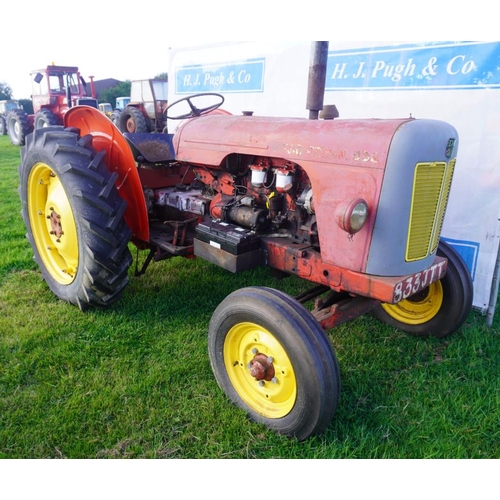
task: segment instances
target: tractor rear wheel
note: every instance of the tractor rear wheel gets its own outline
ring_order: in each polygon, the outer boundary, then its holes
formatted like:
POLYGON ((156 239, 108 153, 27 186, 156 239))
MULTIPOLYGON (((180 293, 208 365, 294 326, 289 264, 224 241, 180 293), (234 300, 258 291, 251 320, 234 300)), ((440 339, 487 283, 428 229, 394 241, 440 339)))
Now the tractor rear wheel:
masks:
POLYGON ((7 133, 7 127, 5 118, 2 116, 0 116, 0 135, 6 135, 7 133))
POLYGON ((208 343, 210 362, 218 384, 234 404, 246 411, 251 420, 263 424, 277 432, 303 440, 314 434, 322 432, 329 424, 336 410, 340 393, 340 373, 334 350, 325 333, 310 312, 294 299, 282 292, 265 287, 247 287, 232 293, 215 310, 209 326, 208 343))
POLYGON ((36 129, 49 126, 57 125, 61 124, 57 117, 53 113, 53 112, 48 109, 41 109, 36 113, 34 121, 34 128, 36 129))
POLYGON ((414 336, 433 336, 439 338, 443 338, 453 333, 460 328, 467 318, 472 308, 473 294, 473 286, 469 270, 460 255, 449 245, 443 241, 440 241, 437 254, 448 259, 447 272, 443 278, 411 297, 396 304, 380 304, 373 310, 373 314, 382 321, 414 336))
POLYGON ((109 172, 105 162, 105 150, 98 153, 91 147, 92 139, 90 135, 81 137, 77 128, 45 127, 28 136, 27 143, 21 154, 21 164, 19 168, 22 214, 27 230, 27 236, 44 279, 56 296, 84 310, 90 306, 103 307, 110 305, 118 299, 128 282, 128 269, 132 260, 128 245, 132 233, 124 221, 126 203, 119 197, 115 184, 118 174, 109 172))
POLYGON ((145 133, 149 132, 146 120, 141 111, 137 108, 133 106, 127 106, 121 113, 119 119, 119 128, 122 133, 128 132, 129 133, 145 133))
POLYGON ((21 109, 16 109, 9 111, 6 118, 7 126, 7 131, 12 144, 16 146, 24 146, 26 139, 26 137, 32 130, 27 113, 21 109))

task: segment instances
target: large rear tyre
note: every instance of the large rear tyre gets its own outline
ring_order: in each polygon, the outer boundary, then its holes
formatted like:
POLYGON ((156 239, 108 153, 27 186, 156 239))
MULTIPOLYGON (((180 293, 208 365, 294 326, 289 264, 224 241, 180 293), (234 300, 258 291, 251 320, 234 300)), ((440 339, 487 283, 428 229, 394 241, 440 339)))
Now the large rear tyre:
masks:
POLYGON ((97 153, 91 146, 92 139, 90 135, 81 137, 77 128, 45 127, 28 136, 27 143, 21 153, 22 162, 19 168, 20 182, 19 192, 22 204, 22 214, 27 230, 27 236, 44 279, 56 296, 84 310, 90 306, 99 307, 109 306, 117 300, 128 283, 128 269, 132 260, 128 245, 132 233, 124 221, 126 203, 119 197, 115 185, 117 174, 109 172, 104 160, 105 151, 97 153))
POLYGON ((2 135, 6 135, 7 133, 7 127, 5 118, 2 116, 0 116, 0 136, 2 135))
POLYGON ((336 410, 340 393, 340 375, 335 353, 326 335, 312 314, 293 298, 277 290, 261 287, 248 287, 232 293, 216 309, 210 322, 208 338, 209 355, 213 372, 219 385, 233 403, 247 412, 251 420, 263 424, 277 432, 303 440, 324 430, 331 421, 336 410))
POLYGON ((7 125, 7 131, 12 144, 16 146, 22 146, 25 144, 27 135, 33 130, 27 114, 23 109, 15 109, 8 112, 6 119, 7 125))
POLYGON ((448 259, 447 274, 440 280, 413 296, 396 304, 381 304, 373 310, 373 314, 382 321, 414 336, 433 336, 439 338, 443 338, 457 331, 465 321, 471 311, 473 298, 473 286, 469 270, 460 255, 449 245, 443 241, 440 241, 437 254, 448 259))
POLYGON ((146 120, 141 111, 133 106, 127 106, 121 113, 119 119, 119 128, 122 133, 128 132, 129 133, 145 133, 149 132, 146 120))

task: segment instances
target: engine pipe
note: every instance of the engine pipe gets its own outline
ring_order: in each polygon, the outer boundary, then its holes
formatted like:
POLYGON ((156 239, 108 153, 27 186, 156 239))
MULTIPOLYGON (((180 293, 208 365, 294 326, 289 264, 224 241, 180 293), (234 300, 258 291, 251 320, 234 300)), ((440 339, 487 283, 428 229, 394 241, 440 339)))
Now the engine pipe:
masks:
POLYGON ((323 108, 323 104, 325 88, 328 53, 328 47, 329 43, 324 41, 312 43, 310 63, 309 69, 308 84, 306 107, 309 111, 309 119, 316 120, 318 119, 319 113, 323 108))

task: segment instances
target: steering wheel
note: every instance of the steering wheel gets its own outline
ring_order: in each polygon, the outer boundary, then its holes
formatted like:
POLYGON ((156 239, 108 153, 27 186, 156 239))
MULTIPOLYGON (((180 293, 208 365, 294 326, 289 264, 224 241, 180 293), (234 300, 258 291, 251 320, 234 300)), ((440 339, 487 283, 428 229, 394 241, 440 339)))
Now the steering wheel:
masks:
POLYGON ((221 94, 213 93, 201 93, 199 94, 191 95, 178 100, 171 104, 165 109, 164 113, 164 117, 169 119, 176 120, 181 120, 195 117, 203 115, 208 113, 220 107, 223 103, 225 99, 221 94), (221 100, 213 105, 201 108, 197 108, 192 101, 195 98, 204 96, 213 96, 217 97, 221 100), (191 110, 191 111, 185 114, 176 116, 169 116, 168 113, 169 109, 186 100, 191 110))

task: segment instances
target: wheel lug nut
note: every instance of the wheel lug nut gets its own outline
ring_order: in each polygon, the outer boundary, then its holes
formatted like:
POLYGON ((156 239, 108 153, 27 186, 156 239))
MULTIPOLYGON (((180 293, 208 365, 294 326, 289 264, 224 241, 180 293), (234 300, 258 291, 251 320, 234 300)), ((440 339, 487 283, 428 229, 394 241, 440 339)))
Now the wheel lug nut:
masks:
POLYGON ((258 353, 258 349, 257 348, 253 348, 251 351, 254 355, 258 353))
POLYGON ((261 379, 258 383, 260 387, 263 387, 265 384, 266 383, 262 380, 261 379))
POLYGON ((270 355, 267 359, 269 363, 273 363, 274 362, 274 358, 271 356, 270 355))
POLYGON ((276 384, 278 383, 278 379, 275 377, 273 377, 271 381, 272 381, 272 383, 276 384))

